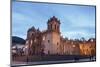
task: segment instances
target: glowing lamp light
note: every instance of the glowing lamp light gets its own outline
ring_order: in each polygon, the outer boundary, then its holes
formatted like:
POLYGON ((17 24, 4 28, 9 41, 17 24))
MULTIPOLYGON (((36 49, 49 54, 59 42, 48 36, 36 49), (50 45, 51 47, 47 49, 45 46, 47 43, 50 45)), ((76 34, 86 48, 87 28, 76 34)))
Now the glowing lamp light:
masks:
POLYGON ((75 47, 75 45, 72 46, 75 47))

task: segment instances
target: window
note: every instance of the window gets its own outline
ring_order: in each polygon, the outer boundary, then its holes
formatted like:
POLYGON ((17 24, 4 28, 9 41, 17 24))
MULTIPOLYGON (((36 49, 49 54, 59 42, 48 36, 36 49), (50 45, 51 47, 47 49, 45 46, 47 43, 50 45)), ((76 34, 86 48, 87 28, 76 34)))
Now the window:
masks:
POLYGON ((57 44, 58 45, 59 45, 58 41, 57 44))
POLYGON ((59 30, 59 26, 57 26, 57 30, 59 30))
POLYGON ((50 43, 50 40, 48 40, 48 43, 50 43))
POLYGON ((55 26, 55 31, 56 29, 56 24, 55 26))
POLYGON ((51 30, 52 28, 52 23, 51 25, 51 30))

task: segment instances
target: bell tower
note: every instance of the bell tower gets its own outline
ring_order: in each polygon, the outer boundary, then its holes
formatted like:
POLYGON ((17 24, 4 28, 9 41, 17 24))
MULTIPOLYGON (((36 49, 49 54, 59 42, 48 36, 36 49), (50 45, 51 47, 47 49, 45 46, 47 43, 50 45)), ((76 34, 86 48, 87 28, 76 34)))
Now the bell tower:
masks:
POLYGON ((48 24, 48 31, 51 32, 55 32, 60 33, 60 21, 54 16, 52 17, 48 20, 47 26, 48 24))
POLYGON ((47 22, 47 32, 45 38, 45 44, 44 42, 45 46, 45 49, 44 50, 46 54, 60 54, 60 21, 54 16, 50 18, 47 22))

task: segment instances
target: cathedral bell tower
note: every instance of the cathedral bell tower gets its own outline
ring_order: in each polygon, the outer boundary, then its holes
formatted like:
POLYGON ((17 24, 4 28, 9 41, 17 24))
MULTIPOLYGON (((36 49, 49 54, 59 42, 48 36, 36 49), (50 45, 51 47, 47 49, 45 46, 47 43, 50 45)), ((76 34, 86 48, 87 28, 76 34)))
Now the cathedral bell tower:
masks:
POLYGON ((54 16, 50 18, 47 22, 47 33, 45 35, 44 45, 45 45, 44 53, 47 54, 60 54, 60 21, 54 16))
POLYGON ((48 26, 48 31, 51 32, 55 32, 60 33, 60 22, 54 15, 53 17, 49 19, 47 24, 48 26))

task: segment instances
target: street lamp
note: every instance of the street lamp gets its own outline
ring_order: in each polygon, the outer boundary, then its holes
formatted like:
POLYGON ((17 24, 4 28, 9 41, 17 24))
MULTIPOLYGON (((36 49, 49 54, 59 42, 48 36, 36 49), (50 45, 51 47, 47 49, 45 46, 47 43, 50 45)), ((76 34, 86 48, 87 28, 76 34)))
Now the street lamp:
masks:
POLYGON ((72 46, 75 47, 75 45, 72 46))

